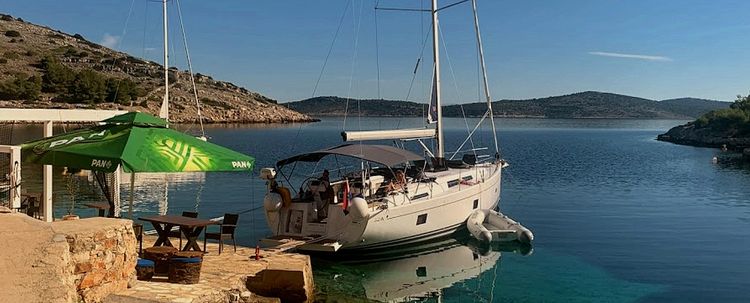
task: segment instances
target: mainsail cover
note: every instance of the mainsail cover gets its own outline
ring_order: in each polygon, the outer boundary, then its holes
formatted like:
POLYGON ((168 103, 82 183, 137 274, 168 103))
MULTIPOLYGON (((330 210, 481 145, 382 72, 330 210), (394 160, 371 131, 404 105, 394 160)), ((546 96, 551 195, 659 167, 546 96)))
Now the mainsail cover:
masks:
POLYGON ((438 88, 436 74, 433 68, 433 76, 431 96, 430 104, 428 110, 427 123, 432 124, 437 123, 437 112, 438 88))

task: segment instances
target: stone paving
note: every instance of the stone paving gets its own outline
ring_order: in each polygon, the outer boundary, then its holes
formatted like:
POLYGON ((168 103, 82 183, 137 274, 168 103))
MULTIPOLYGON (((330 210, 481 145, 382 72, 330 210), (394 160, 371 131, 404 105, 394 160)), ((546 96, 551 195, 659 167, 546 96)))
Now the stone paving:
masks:
MULTIPOLYGON (((238 247, 235 253, 231 245, 224 245, 224 251, 219 256, 217 243, 209 242, 207 249, 208 253, 204 256, 199 284, 186 285, 169 283, 166 277, 155 277, 150 281, 137 281, 127 290, 110 295, 104 302, 120 303, 125 302, 157 302, 192 303, 215 302, 279 302, 279 298, 266 298, 250 293, 247 289, 247 280, 262 271, 279 264, 292 268, 296 271, 300 271, 311 277, 310 258, 305 255, 281 253, 275 253, 268 251, 261 251, 261 260, 255 260, 255 248, 238 247)), ((144 247, 147 247, 157 239, 153 236, 144 236, 144 247)), ((311 293, 313 285, 306 285, 311 293)))

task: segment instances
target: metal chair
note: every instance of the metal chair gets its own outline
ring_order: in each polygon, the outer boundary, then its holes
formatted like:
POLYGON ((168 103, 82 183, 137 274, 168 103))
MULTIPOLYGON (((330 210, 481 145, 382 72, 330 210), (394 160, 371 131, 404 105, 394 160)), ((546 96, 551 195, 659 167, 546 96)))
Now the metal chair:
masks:
MULTIPOLYGON (((169 231, 169 237, 178 237, 179 239, 179 248, 183 247, 182 246, 182 231, 180 230, 176 230, 172 231, 169 231)), ((198 217, 198 212, 184 211, 183 210, 182 215, 183 217, 196 218, 198 217)))
POLYGON ((204 251, 206 251, 206 244, 209 239, 218 240, 219 242, 219 255, 223 250, 223 243, 225 239, 231 239, 234 247, 234 251, 236 252, 236 243, 234 234, 238 223, 239 215, 237 214, 232 214, 226 213, 222 222, 219 226, 219 232, 208 232, 208 226, 204 235, 204 251))

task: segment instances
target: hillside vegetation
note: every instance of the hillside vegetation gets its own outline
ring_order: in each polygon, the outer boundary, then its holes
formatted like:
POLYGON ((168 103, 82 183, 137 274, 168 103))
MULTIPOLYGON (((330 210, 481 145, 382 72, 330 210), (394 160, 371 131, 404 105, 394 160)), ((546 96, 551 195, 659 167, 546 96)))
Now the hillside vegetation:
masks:
POLYGON ((672 142, 680 144, 717 147, 724 145, 731 148, 741 149, 750 147, 750 95, 746 96, 738 96, 734 103, 729 108, 710 111, 692 122, 672 128, 666 133, 658 136, 659 140, 672 142))
MULTIPOLYGON (((0 107, 45 108, 90 108, 130 110, 157 113, 164 94, 163 65, 141 59, 110 49, 89 41, 79 34, 72 35, 26 22, 8 15, 0 14, 0 92, 0 107)), ((209 76, 196 73, 195 78, 205 122, 268 123, 314 121, 311 117, 278 105, 276 101, 228 82, 215 80, 209 76)), ((193 96, 189 73, 171 67, 169 74, 170 82, 170 117, 173 122, 198 122, 197 107, 193 96)))
MULTIPOLYGON (((691 98, 687 98, 658 101, 623 95, 589 91, 567 95, 525 100, 503 100, 493 102, 493 114, 502 117, 565 118, 624 118, 657 119, 690 119, 715 109, 727 108, 732 103, 691 98)), ((421 103, 391 100, 353 100, 349 101, 348 113, 353 114, 359 113, 365 116, 424 116, 428 105, 421 103)), ((347 99, 338 97, 317 97, 299 101, 287 103, 290 108, 314 116, 343 116, 347 110, 347 99)), ((448 105, 443 107, 443 115, 447 117, 480 117, 486 112, 486 103, 469 103, 461 105, 448 105)))

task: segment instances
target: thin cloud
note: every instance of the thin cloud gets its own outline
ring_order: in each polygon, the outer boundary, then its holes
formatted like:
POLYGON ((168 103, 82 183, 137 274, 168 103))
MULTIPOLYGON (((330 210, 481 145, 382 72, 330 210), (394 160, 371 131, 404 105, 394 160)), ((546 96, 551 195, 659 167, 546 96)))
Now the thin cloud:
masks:
POLYGON ((670 62, 674 59, 664 56, 643 55, 637 54, 627 54, 623 53, 605 52, 601 52, 595 51, 597 52, 588 52, 588 54, 598 56, 610 57, 623 58, 643 60, 650 61, 659 61, 670 62))
POLYGON ((120 36, 115 36, 108 34, 110 33, 105 33, 103 37, 99 43, 105 47, 114 49, 118 44, 120 40, 120 36))

